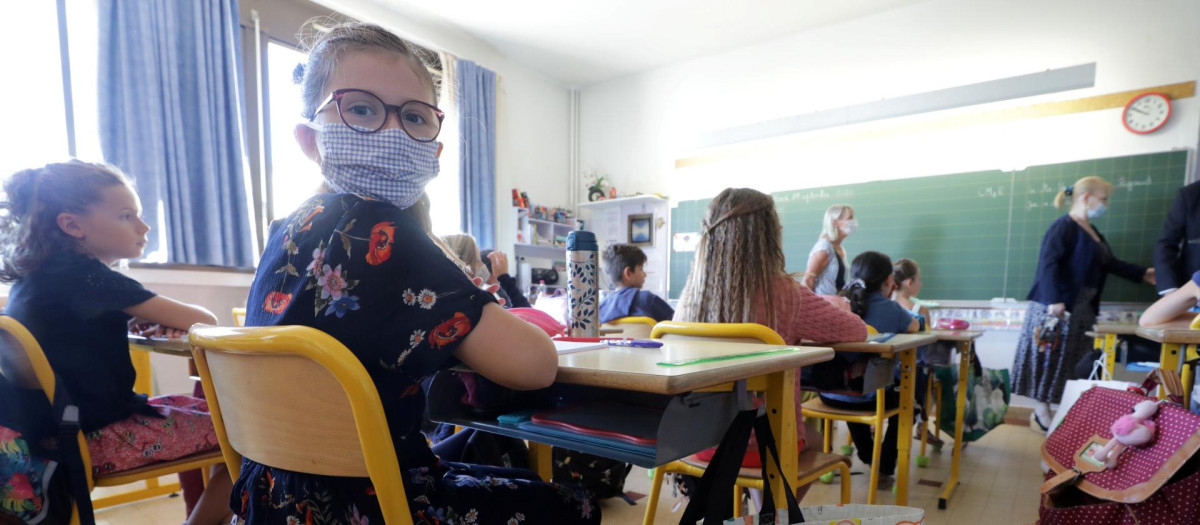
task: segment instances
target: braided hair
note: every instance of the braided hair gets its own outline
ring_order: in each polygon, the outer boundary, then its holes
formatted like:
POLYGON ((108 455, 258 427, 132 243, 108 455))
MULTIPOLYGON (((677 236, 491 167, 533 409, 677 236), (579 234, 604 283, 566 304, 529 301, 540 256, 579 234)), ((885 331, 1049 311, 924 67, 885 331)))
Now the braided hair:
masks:
POLYGON ((744 188, 730 188, 723 191, 709 203, 702 225, 703 230, 697 249, 693 267, 682 292, 676 318, 682 321, 718 323, 743 322, 765 322, 769 326, 775 326, 775 296, 772 284, 777 277, 786 275, 782 244, 781 225, 772 197, 756 190, 744 188), (767 319, 760 319, 755 315, 761 310, 767 319))

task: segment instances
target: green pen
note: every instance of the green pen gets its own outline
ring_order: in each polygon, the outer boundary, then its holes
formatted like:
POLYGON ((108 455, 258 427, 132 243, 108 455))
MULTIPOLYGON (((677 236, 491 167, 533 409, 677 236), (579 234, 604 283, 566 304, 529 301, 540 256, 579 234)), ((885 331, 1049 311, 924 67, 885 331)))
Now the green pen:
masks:
POLYGON ((667 366, 671 367, 722 361, 779 354, 798 352, 802 350, 798 348, 783 348, 779 349, 773 349, 756 352, 690 359, 660 362, 656 363, 659 366, 667 366))

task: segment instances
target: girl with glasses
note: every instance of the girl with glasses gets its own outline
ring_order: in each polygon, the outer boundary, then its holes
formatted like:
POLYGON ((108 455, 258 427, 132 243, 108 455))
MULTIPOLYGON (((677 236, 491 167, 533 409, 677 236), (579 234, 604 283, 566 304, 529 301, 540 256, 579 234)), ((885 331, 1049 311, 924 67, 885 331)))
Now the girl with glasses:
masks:
MULTIPOLYGON (((311 198, 287 218, 274 224, 247 302, 247 325, 306 325, 322 330, 346 345, 369 371, 382 398, 415 522, 478 523, 599 523, 600 511, 584 490, 542 482, 531 471, 483 467, 440 460, 430 449, 420 431, 426 400, 418 382, 434 373, 462 363, 502 386, 525 391, 550 386, 557 372, 557 354, 547 334, 504 311, 493 296, 466 275, 464 265, 431 234, 425 185, 437 174, 441 144, 436 141, 443 115, 437 108, 436 84, 412 45, 371 23, 336 25, 316 39, 300 75, 306 121, 295 128, 295 136, 306 155, 320 165, 327 192, 311 198)), ((367 479, 325 477, 294 472, 245 459, 230 506, 244 523, 384 523, 376 495, 367 479)))

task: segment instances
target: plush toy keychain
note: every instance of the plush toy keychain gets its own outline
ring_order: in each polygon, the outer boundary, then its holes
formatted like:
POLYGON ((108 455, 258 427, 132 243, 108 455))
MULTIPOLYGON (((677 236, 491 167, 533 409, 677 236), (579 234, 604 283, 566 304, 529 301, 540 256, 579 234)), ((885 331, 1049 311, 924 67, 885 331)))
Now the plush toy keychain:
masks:
POLYGON ((1107 468, 1116 468, 1119 457, 1126 447, 1144 445, 1153 441, 1156 433, 1156 424, 1151 419, 1157 413, 1158 403, 1152 400, 1146 400, 1138 403, 1134 406, 1132 414, 1128 414, 1120 417, 1111 426, 1113 437, 1102 449, 1095 453, 1094 458, 1100 461, 1104 461, 1107 468))

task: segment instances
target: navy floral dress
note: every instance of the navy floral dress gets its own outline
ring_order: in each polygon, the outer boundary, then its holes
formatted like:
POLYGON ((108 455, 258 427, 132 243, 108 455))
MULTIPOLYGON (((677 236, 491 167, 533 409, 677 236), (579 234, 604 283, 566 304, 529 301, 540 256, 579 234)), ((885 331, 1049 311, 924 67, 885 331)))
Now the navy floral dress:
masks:
MULTIPOLYGON (((342 342, 361 360, 378 388, 404 476, 414 523, 451 524, 600 523, 600 510, 582 489, 541 482, 532 471, 494 468, 440 461, 429 448, 420 430, 426 401, 419 380, 458 363, 452 353, 480 320, 484 306, 495 301, 492 295, 481 290, 428 237, 413 218, 392 204, 350 194, 321 194, 310 199, 288 218, 274 224, 247 302, 247 326, 304 325, 318 328, 342 342)), ((269 467, 246 459, 231 496, 231 506, 240 524, 383 524, 377 498, 368 479, 310 475, 269 467)))

